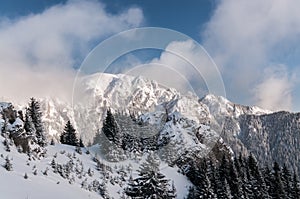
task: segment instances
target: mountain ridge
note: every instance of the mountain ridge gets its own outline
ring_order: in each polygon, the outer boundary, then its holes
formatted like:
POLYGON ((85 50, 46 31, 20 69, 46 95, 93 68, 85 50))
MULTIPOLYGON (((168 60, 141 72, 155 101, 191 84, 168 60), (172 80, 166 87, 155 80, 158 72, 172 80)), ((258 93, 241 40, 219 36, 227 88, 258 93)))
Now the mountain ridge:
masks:
MULTIPOLYGON (((188 95, 182 95, 174 89, 162 87, 155 81, 145 79, 142 77, 135 77, 122 74, 117 75, 100 73, 77 79, 80 89, 85 88, 78 93, 83 94, 80 100, 73 101, 73 106, 58 99, 45 98, 41 99, 41 103, 43 112, 43 119, 47 131, 50 137, 54 136, 58 140, 60 135, 67 120, 71 121, 79 134, 86 144, 91 143, 96 134, 102 127, 102 123, 105 117, 106 110, 110 108, 115 111, 125 112, 128 116, 133 113, 142 117, 147 118, 155 124, 155 120, 167 120, 173 118, 184 118, 195 122, 193 131, 196 135, 196 129, 201 125, 207 126, 217 134, 231 149, 235 154, 241 153, 247 155, 254 151, 260 160, 266 158, 260 154, 257 150, 251 148, 252 143, 245 139, 245 134, 250 124, 246 124, 244 118, 251 118, 251 114, 257 121, 261 117, 267 117, 278 112, 268 111, 255 106, 246 106, 233 103, 223 97, 209 94, 200 99, 198 96, 192 94, 188 95)), ((269 160, 276 160, 277 154, 267 152, 272 157, 268 157, 269 160)), ((275 129, 269 128, 269 132, 265 132, 265 134, 274 134, 275 129)), ((170 126, 168 131, 176 131, 174 126, 170 126)), ((267 144, 257 144, 268 149, 267 144)), ((264 138, 255 142, 267 142, 264 138)), ((276 117, 272 120, 278 120, 276 117)), ((292 168, 296 165, 290 165, 292 168)), ((289 136, 296 136, 292 134, 289 136)), ((288 114, 294 114, 286 112, 288 114)))

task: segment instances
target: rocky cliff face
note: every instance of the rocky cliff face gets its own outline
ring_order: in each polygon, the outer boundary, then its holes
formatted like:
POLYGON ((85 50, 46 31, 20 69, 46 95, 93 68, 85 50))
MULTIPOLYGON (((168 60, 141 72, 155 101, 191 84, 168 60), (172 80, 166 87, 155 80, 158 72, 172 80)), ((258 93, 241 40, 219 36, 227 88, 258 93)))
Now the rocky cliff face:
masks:
POLYGON ((252 152, 261 164, 270 164, 274 161, 276 161, 283 165, 284 164, 298 172, 300 171, 299 157, 300 145, 300 128, 299 119, 300 113, 292 113, 283 111, 273 113, 270 111, 264 110, 257 107, 244 106, 232 103, 221 97, 209 95, 202 99, 202 103, 205 103, 209 108, 211 119, 211 127, 218 132, 219 132, 225 143, 227 143, 236 154, 242 153, 244 155, 248 155, 252 152))
POLYGON ((286 164, 289 167, 295 169, 298 173, 300 170, 300 163, 299 159, 300 145, 300 113, 279 112, 270 114, 257 116, 258 115, 245 115, 240 117, 239 121, 240 127, 240 133, 238 138, 247 150, 253 152, 261 163, 270 163, 271 161, 275 161, 286 164))

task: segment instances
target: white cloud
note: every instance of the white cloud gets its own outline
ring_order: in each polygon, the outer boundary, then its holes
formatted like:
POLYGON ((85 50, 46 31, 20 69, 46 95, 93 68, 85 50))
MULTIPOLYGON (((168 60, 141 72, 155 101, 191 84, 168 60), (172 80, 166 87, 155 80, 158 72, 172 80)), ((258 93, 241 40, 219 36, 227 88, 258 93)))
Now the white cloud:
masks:
POLYGON ((272 68, 268 68, 265 72, 265 77, 261 83, 257 85, 254 91, 255 96, 257 102, 259 106, 264 107, 270 110, 291 110, 292 108, 292 92, 293 84, 288 74, 287 73, 286 68, 281 66, 281 67, 272 68))
POLYGON ((222 80, 216 67, 210 58, 206 53, 202 47, 191 40, 187 40, 183 41, 174 41, 167 45, 167 46, 161 54, 159 58, 155 58, 146 64, 136 64, 133 68, 126 72, 132 75, 141 75, 154 80, 168 87, 175 88, 183 94, 189 91, 196 93, 198 96, 202 96, 208 92, 224 95, 223 88, 222 80))
POLYGON ((95 1, 69 1, 65 4, 59 4, 49 8, 39 14, 34 14, 20 18, 16 20, 10 20, 6 18, 0 19, 0 69, 2 73, 0 80, 0 92, 2 96, 14 99, 23 99, 32 96, 56 95, 61 94, 66 97, 65 92, 71 92, 74 71, 73 67, 81 61, 91 49, 93 42, 99 41, 108 36, 126 29, 138 26, 143 22, 143 12, 138 8, 130 8, 122 13, 115 15, 106 12, 102 4, 95 1))
MULTIPOLYGON (((261 73, 264 69, 273 65, 283 64, 287 65, 294 64, 292 57, 298 57, 297 52, 299 52, 300 32, 300 14, 298 10, 300 6, 300 1, 292 0, 267 0, 263 1, 259 0, 244 1, 232 0, 221 0, 207 25, 202 33, 204 41, 204 45, 222 70, 222 72, 226 80, 226 86, 227 94, 232 98, 243 103, 259 103, 260 105, 261 100, 266 101, 271 100, 268 95, 260 95, 254 99, 262 99, 259 101, 250 101, 247 99, 253 99, 251 89, 255 87, 258 83, 272 81, 273 77, 261 73)), ((280 92, 274 94, 280 95, 277 97, 283 97, 280 92)))

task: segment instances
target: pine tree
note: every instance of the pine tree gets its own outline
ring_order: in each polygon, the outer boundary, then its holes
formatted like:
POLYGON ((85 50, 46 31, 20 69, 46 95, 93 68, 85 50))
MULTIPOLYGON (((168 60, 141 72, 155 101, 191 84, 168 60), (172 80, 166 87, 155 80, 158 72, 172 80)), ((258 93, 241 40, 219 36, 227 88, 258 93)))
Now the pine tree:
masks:
POLYGON ((282 172, 280 167, 278 163, 276 162, 275 161, 273 168, 273 172, 271 186, 271 195, 273 198, 280 199, 285 198, 285 194, 282 181, 282 172))
POLYGON ((8 137, 9 139, 8 123, 9 125, 8 120, 5 114, 2 112, 1 116, 2 115, 3 122, 4 121, 2 125, 1 131, 1 135, 5 138, 7 139, 8 137))
POLYGON ((54 158, 53 158, 51 162, 51 167, 54 169, 56 166, 56 162, 54 158))
POLYGON ((300 190, 299 181, 295 172, 293 176, 292 186, 291 195, 293 199, 300 199, 300 190))
POLYGON ((241 184, 242 182, 238 175, 238 172, 235 165, 236 165, 235 162, 237 161, 236 158, 234 162, 232 161, 229 162, 229 183, 228 181, 231 191, 232 198, 236 199, 240 199, 241 198, 243 194, 242 192, 242 188, 241 184))
POLYGON ((18 112, 18 116, 24 123, 24 117, 23 112, 24 111, 20 110, 18 112))
POLYGON ((249 177, 249 183, 251 186, 251 188, 253 195, 254 198, 265 198, 265 199, 269 198, 267 186, 266 185, 262 175, 259 169, 258 164, 252 153, 251 152, 248 158, 249 177))
POLYGON ((226 157, 225 158, 225 154, 222 159, 221 164, 219 168, 219 170, 220 176, 222 181, 225 181, 225 179, 229 179, 229 163, 226 157))
POLYGON ((197 176, 197 181, 199 181, 200 182, 196 184, 196 189, 200 196, 204 198, 211 199, 215 198, 214 188, 212 185, 211 181, 208 176, 209 164, 208 166, 207 162, 205 158, 202 162, 202 163, 195 173, 197 176))
POLYGON ((99 132, 97 138, 97 140, 99 140, 98 144, 100 144, 101 148, 101 152, 104 156, 107 161, 113 162, 117 162, 123 160, 125 160, 127 157, 124 150, 122 148, 112 141, 110 141, 106 135, 105 136, 104 132, 99 132))
POLYGON ((217 198, 218 186, 218 182, 217 182, 219 179, 217 171, 215 166, 212 160, 209 160, 207 166, 207 174, 211 182, 213 191, 215 196, 215 198, 217 198))
MULTIPOLYGON (((28 109, 29 115, 30 116, 35 129, 35 134, 37 141, 38 144, 43 147, 44 146, 46 145, 46 138, 42 121, 42 114, 40 109, 40 105, 38 101, 34 98, 31 98, 30 101, 28 109)), ((25 119, 26 121, 26 118, 25 119)))
POLYGON ((267 194, 268 192, 269 194, 273 191, 271 191, 272 177, 272 173, 269 167, 267 165, 263 170, 263 172, 262 170, 264 180, 266 187, 267 194))
POLYGON ((31 135, 31 136, 35 135, 36 131, 34 125, 32 121, 32 119, 30 115, 29 109, 27 107, 25 113, 24 129, 25 130, 27 135, 31 135))
POLYGON ((189 189, 187 199, 190 199, 201 198, 201 196, 198 189, 195 187, 189 187, 189 189))
POLYGON ((104 134, 105 134, 108 139, 109 140, 114 142, 115 143, 117 142, 116 138, 118 131, 118 129, 117 124, 113 115, 110 109, 108 109, 107 112, 105 120, 103 123, 103 125, 102 130, 104 134))
POLYGON ((11 161, 8 156, 5 158, 5 162, 4 167, 7 171, 12 171, 13 169, 11 161))
POLYGON ((231 193, 230 187, 227 181, 227 179, 225 179, 224 184, 224 188, 225 192, 224 193, 224 197, 223 197, 219 199, 224 199, 222 198, 227 199, 232 199, 233 197, 231 193))
POLYGON ((248 166, 247 161, 245 158, 240 155, 238 159, 238 161, 240 168, 239 177, 241 181, 242 192, 243 198, 248 199, 252 193, 251 190, 251 186, 248 179, 249 170, 248 166))
POLYGON ((282 179, 283 187, 284 191, 286 194, 287 199, 291 199, 293 198, 292 195, 292 177, 290 172, 285 164, 284 164, 282 172, 282 179))
POLYGON ((79 143, 79 147, 85 147, 83 143, 82 138, 80 138, 79 143))
POLYGON ((128 186, 125 191, 125 193, 129 196, 133 198, 158 199, 164 199, 175 198, 176 193, 174 195, 175 190, 169 188, 168 180, 167 179, 166 180, 164 175, 159 172, 159 161, 157 157, 152 154, 149 154, 146 160, 141 166, 139 172, 139 177, 129 182, 128 186))
POLYGON ((50 144, 50 145, 54 146, 55 144, 55 142, 53 138, 52 137, 50 144))
POLYGON ((78 140, 76 136, 76 131, 72 125, 70 121, 69 120, 65 126, 64 131, 61 135, 60 137, 60 141, 62 144, 66 144, 74 146, 78 146, 78 140))
POLYGON ((99 186, 99 193, 104 199, 108 199, 109 197, 109 196, 106 185, 103 181, 99 186))
POLYGON ((4 141, 3 142, 4 147, 5 145, 5 149, 8 153, 9 152, 11 151, 10 146, 9 139, 7 138, 6 137, 4 141))

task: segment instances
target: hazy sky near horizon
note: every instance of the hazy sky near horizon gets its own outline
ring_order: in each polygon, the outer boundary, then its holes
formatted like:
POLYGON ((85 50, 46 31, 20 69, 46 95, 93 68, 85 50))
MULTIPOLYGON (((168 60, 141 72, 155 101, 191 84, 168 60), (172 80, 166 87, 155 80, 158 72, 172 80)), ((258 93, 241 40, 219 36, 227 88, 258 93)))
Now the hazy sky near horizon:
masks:
MULTIPOLYGON (((167 28, 178 31, 185 34, 201 44, 212 58, 218 67, 224 81, 227 97, 232 101, 243 104, 258 105, 267 109, 300 111, 300 83, 299 79, 300 53, 300 14, 297 10, 300 6, 300 2, 296 0, 254 0, 250 1, 230 0, 214 0, 166 1, 150 0, 145 1, 137 0, 92 0, 88 1, 78 0, 26 0, 0 0, 0 69, 1 73, 0 84, 11 83, 5 87, 0 88, 1 96, 9 98, 14 96, 27 97, 25 90, 30 90, 32 95, 38 93, 42 96, 48 93, 64 94, 65 89, 71 88, 74 70, 97 44, 111 36, 125 30, 137 27, 145 27, 149 26, 167 28)), ((182 50, 192 58, 197 56, 191 44, 181 42, 169 46, 182 50)), ((167 56, 164 51, 154 53, 156 62, 167 64, 177 64, 171 56, 167 56)), ((147 52, 140 56, 132 55, 128 62, 141 64, 146 60, 147 52)))

